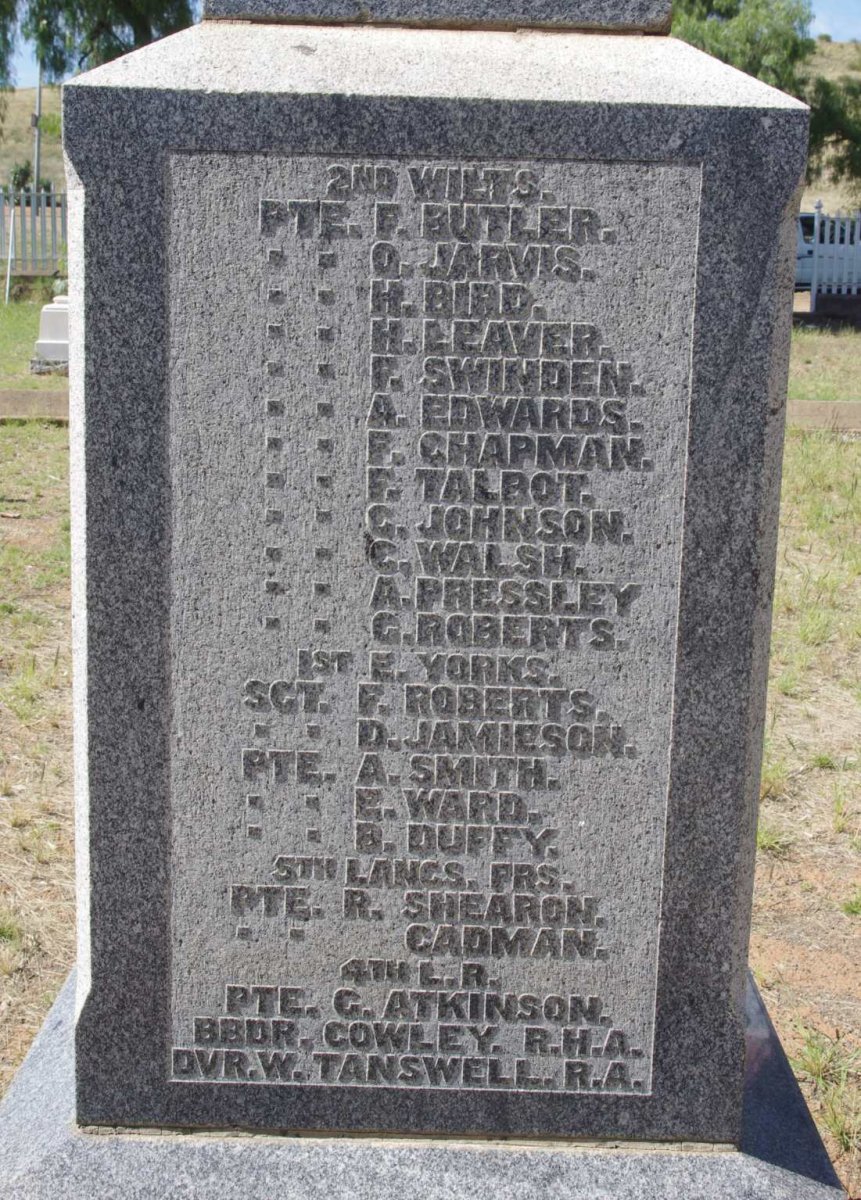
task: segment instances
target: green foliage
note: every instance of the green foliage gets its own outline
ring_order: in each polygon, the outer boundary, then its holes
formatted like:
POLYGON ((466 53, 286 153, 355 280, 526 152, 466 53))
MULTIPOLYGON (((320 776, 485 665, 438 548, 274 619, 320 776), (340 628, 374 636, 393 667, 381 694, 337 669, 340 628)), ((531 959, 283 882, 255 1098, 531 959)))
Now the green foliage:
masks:
POLYGON ((771 85, 796 95, 803 89, 802 68, 815 52, 815 41, 809 37, 809 27, 812 15, 809 0, 678 0, 675 10, 673 34, 771 85))
POLYGON ((813 174, 820 174, 827 158, 829 173, 836 182, 861 180, 861 82, 846 77, 835 83, 819 76, 809 83, 805 98, 811 106, 811 170, 813 174))
POLYGON ((192 0, 0 0, 0 85, 7 86, 11 81, 11 67, 18 32, 35 47, 47 80, 60 80, 69 74, 101 64, 186 27, 194 21, 192 0))
POLYGON ((59 113, 43 113, 40 119, 40 126, 43 136, 47 136, 53 138, 60 138, 61 134, 61 118, 59 113))
POLYGON ((816 42, 809 34, 812 11, 810 0, 675 0, 673 34, 728 63, 808 103, 811 108, 810 179, 819 177, 826 166, 834 182, 861 181, 861 82, 845 77, 835 81, 809 74, 810 61, 816 50, 816 42))
POLYGON ((14 164, 10 173, 10 184, 13 189, 17 191, 28 187, 32 179, 32 166, 29 160, 25 160, 25 162, 14 164))

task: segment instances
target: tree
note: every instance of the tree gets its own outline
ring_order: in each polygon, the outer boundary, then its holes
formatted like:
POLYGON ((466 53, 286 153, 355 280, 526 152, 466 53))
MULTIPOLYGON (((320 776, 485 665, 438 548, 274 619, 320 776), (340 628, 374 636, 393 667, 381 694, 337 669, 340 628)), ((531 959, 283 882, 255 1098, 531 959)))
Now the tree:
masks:
POLYGON ((817 46, 809 33, 812 14, 810 0, 675 0, 673 34, 728 63, 808 103, 812 108, 811 121, 809 176, 816 179, 826 168, 834 180, 861 184, 861 85, 849 78, 834 82, 812 74, 809 67, 817 46))
POLYGON ((0 85, 11 85, 11 64, 18 32, 35 46, 37 56, 48 80, 59 80, 69 74, 101 64, 168 34, 179 31, 193 22, 192 0, 0 0, 0 85))
POLYGON ((805 97, 811 106, 811 149, 810 153, 811 175, 816 179, 826 168, 833 181, 853 185, 857 196, 861 196, 861 84, 856 80, 845 78, 838 84, 822 77, 812 80, 805 97))
POLYGON ((726 62, 784 91, 797 94, 804 86, 803 68, 815 51, 815 41, 808 35, 812 14, 809 0, 676 0, 674 7, 673 34, 726 62))

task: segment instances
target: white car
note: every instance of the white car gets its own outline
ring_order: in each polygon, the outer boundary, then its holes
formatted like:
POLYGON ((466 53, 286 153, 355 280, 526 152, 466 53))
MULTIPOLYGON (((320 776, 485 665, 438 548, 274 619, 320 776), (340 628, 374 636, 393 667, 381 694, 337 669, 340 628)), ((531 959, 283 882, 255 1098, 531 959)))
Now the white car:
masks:
POLYGON ((813 244, 815 224, 815 213, 801 213, 797 219, 797 246, 796 259, 795 290, 809 290, 812 282, 813 260, 813 244))

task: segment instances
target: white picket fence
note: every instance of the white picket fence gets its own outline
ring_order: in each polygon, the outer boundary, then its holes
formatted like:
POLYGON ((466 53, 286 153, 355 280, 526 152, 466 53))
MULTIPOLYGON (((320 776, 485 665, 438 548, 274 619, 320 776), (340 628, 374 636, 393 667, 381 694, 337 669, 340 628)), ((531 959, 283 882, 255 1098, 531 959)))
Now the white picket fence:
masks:
POLYGON ((65 259, 67 236, 67 216, 66 193, 55 191, 52 186, 50 191, 0 189, 0 259, 8 275, 51 275, 60 269, 65 259))
POLYGON ((811 294, 810 311, 815 312, 818 298, 824 295, 855 296, 861 295, 861 211, 852 216, 835 215, 830 216, 823 213, 823 205, 820 200, 815 207, 810 284, 811 294))

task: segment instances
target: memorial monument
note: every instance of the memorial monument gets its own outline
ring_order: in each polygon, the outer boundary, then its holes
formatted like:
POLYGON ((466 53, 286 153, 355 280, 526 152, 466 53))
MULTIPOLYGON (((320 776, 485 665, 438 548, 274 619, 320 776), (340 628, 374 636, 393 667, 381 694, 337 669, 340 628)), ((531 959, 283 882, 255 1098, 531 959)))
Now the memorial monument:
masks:
POLYGON ((75 79, 64 91, 65 140, 70 176, 77 785, 79 812, 80 943, 74 1019, 70 990, 59 1001, 4 1107, 5 1196, 367 1197, 412 1192, 423 1197, 837 1197, 842 1195, 756 995, 745 984, 788 347, 796 203, 805 163, 807 112, 801 104, 670 38, 664 0, 248 0, 210 0, 202 25, 75 79))

